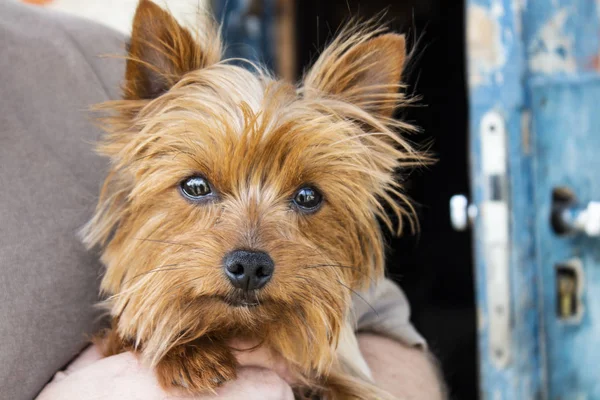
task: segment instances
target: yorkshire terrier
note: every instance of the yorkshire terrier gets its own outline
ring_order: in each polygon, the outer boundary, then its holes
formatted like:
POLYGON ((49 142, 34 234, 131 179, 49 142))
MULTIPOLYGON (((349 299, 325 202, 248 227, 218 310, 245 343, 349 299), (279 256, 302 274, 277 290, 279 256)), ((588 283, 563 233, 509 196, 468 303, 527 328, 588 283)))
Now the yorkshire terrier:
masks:
POLYGON ((396 177, 397 170, 422 164, 427 157, 399 134, 417 131, 411 124, 393 118, 394 109, 411 104, 400 83, 406 56, 404 36, 362 23, 344 31, 326 48, 298 85, 278 80, 263 68, 247 61, 247 68, 223 59, 218 29, 207 18, 196 31, 182 26, 169 13, 148 0, 139 1, 128 50, 122 99, 99 106, 108 112, 103 124, 107 134, 98 151, 111 160, 111 169, 103 185, 96 213, 83 232, 87 246, 101 245, 106 272, 101 285, 112 320, 112 328, 102 336, 106 355, 131 350, 156 371, 160 384, 167 389, 178 388, 193 393, 213 390, 219 385, 236 377, 236 359, 227 343, 233 338, 253 338, 284 359, 297 376, 297 397, 309 388, 325 399, 391 399, 371 382, 365 362, 357 359, 357 341, 347 320, 353 292, 363 290, 384 276, 384 244, 381 224, 397 230, 413 211, 396 177))

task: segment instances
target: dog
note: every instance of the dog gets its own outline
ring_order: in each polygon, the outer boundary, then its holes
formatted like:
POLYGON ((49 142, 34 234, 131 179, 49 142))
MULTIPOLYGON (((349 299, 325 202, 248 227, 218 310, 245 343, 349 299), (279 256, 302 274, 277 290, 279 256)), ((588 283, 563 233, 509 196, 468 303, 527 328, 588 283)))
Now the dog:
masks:
POLYGON ((400 82, 407 56, 405 37, 372 24, 356 24, 345 30, 325 49, 298 85, 276 79, 267 70, 248 61, 246 67, 222 59, 222 46, 215 23, 206 18, 195 31, 180 24, 167 12, 149 0, 139 1, 128 49, 122 99, 98 106, 108 114, 101 121, 106 134, 97 151, 110 159, 110 171, 102 187, 96 212, 82 232, 87 247, 100 246, 106 271, 101 286, 112 321, 111 329, 99 336, 106 355, 132 350, 154 369, 162 387, 195 393, 209 391, 236 377, 236 360, 227 341, 237 337, 254 339, 284 359, 297 378, 295 392, 299 397, 309 388, 324 399, 392 399, 372 383, 348 319, 352 293, 364 290, 384 276, 384 243, 382 225, 399 232, 403 221, 414 223, 414 211, 397 178, 397 170, 423 165, 428 157, 400 134, 419 130, 409 123, 392 117, 395 109, 412 103, 400 82))

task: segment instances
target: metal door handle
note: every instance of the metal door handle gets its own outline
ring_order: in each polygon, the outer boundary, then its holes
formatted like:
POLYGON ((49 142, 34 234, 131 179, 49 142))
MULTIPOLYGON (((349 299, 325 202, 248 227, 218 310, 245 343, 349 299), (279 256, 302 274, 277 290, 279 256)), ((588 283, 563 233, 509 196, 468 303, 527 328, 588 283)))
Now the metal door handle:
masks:
POLYGON ((573 198, 557 197, 556 194, 553 198, 553 202, 551 218, 551 223, 552 227, 557 234, 562 235, 581 233, 591 237, 600 237, 600 202, 596 201, 589 202, 585 207, 577 206, 573 198))

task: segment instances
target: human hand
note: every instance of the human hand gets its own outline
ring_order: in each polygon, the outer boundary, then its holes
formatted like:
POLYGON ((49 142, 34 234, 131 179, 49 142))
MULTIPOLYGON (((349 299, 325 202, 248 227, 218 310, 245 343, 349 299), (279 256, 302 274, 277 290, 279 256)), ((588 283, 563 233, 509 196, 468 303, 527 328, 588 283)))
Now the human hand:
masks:
MULTIPOLYGON (((284 361, 262 346, 250 351, 233 351, 240 365, 237 379, 227 383, 217 389, 216 394, 205 394, 192 396, 174 392, 167 392, 160 387, 152 370, 142 365, 133 353, 129 352, 103 358, 96 346, 92 346, 87 349, 63 372, 57 373, 55 377, 43 390, 36 400, 83 400, 92 399, 115 400, 129 399, 134 400, 237 400, 242 399, 255 400, 293 400, 293 396, 290 384, 293 381, 284 361)), ((241 340, 231 342, 232 347, 238 349, 249 349, 254 347, 254 343, 241 340)))

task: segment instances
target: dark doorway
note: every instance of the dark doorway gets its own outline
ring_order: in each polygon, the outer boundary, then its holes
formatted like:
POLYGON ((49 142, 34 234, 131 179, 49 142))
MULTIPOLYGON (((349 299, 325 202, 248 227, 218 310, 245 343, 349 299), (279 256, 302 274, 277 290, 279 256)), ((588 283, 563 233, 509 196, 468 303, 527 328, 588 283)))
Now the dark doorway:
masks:
POLYGON ((439 359, 453 399, 477 399, 477 383, 476 326, 471 240, 470 234, 455 232, 449 222, 449 199, 454 194, 469 192, 467 130, 468 121, 465 78, 464 29, 464 5, 462 1, 414 0, 395 2, 376 0, 304 0, 296 2, 296 28, 299 71, 303 70, 343 23, 351 17, 370 18, 386 10, 384 21, 390 21, 394 30, 409 34, 409 42, 417 43, 414 57, 406 79, 412 91, 422 97, 421 106, 409 110, 401 116, 424 128, 424 133, 418 140, 424 143, 433 139, 433 149, 439 161, 431 167, 411 174, 407 179, 408 192, 418 205, 421 228, 418 236, 407 236, 389 241, 388 272, 407 292, 413 309, 413 322, 429 342, 431 349, 439 359))

